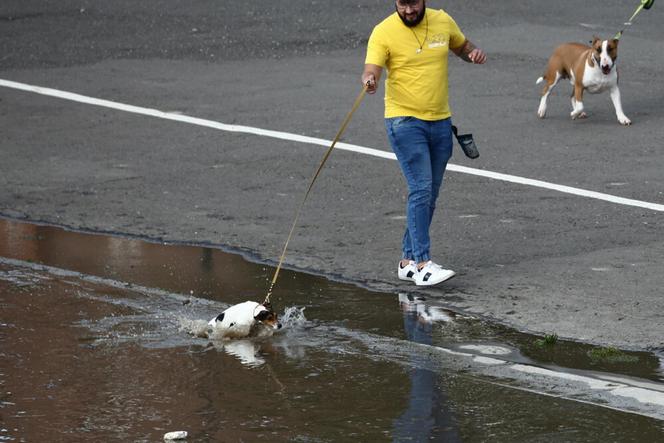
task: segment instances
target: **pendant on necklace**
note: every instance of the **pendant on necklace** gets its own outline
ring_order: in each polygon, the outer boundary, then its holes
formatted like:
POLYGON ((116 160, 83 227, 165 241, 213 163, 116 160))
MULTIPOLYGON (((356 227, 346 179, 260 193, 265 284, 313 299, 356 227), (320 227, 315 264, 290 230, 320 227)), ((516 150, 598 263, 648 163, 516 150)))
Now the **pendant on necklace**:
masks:
POLYGON ((416 51, 417 54, 420 54, 422 51, 421 47, 420 49, 419 47, 416 51))

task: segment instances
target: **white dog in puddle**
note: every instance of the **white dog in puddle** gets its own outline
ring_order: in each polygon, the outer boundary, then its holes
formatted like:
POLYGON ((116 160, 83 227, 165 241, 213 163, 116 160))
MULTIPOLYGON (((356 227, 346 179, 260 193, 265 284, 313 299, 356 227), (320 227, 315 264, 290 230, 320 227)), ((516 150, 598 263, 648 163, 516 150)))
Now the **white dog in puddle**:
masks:
POLYGON ((252 337, 260 337, 271 336, 274 332, 283 326, 279 323, 277 314, 272 310, 270 304, 261 304, 251 301, 247 301, 230 307, 208 322, 208 337, 222 339, 232 339, 252 337))

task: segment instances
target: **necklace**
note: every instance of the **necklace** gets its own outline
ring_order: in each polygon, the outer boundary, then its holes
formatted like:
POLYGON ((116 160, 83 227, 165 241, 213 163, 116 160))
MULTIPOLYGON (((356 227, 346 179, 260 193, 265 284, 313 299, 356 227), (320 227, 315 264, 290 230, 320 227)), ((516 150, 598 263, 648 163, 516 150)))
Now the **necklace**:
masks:
POLYGON ((421 44, 419 40, 415 31, 412 27, 408 29, 410 29, 416 39, 419 46, 417 50, 416 49, 416 54, 420 54, 422 51, 423 46, 428 36, 428 17, 425 12, 426 27, 425 36, 421 44))

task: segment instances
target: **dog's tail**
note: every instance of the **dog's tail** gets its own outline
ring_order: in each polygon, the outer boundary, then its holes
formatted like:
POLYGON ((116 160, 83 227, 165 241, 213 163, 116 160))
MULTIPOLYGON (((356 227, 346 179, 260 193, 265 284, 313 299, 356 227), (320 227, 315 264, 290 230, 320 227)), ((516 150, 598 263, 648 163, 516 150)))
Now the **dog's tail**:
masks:
POLYGON ((542 76, 538 78, 536 82, 536 84, 539 84, 544 81, 544 77, 542 76))

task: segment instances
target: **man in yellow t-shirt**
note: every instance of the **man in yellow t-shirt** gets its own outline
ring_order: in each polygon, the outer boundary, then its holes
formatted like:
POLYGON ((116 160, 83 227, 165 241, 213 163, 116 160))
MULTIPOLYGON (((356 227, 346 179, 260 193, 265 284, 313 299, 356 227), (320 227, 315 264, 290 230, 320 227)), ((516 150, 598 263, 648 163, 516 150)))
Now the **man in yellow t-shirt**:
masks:
POLYGON ((398 277, 403 280, 413 281, 419 286, 431 286, 453 277, 454 271, 445 269, 431 260, 429 229, 446 167, 452 152, 451 112, 448 101, 448 79, 447 64, 449 50, 467 62, 482 64, 486 62, 486 54, 466 38, 452 18, 442 10, 426 9, 425 0, 395 0, 396 11, 376 26, 369 39, 362 80, 369 94, 375 94, 383 69, 388 70, 385 85, 385 124, 389 141, 397 157, 408 186, 407 223, 402 246, 402 258, 398 266, 398 277))

